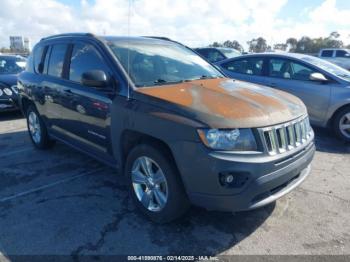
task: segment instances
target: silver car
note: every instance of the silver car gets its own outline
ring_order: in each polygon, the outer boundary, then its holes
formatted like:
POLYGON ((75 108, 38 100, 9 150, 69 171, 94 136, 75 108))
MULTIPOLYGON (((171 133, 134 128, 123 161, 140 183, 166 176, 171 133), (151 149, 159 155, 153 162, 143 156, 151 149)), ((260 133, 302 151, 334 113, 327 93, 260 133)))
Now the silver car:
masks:
POLYGON ((342 139, 350 142, 350 72, 340 67, 319 58, 301 54, 287 53, 263 53, 261 54, 253 54, 241 56, 216 63, 224 72, 228 76, 232 78, 245 81, 268 86, 288 92, 295 95, 301 99, 307 107, 311 122, 314 126, 328 127, 332 127, 337 135, 342 139))

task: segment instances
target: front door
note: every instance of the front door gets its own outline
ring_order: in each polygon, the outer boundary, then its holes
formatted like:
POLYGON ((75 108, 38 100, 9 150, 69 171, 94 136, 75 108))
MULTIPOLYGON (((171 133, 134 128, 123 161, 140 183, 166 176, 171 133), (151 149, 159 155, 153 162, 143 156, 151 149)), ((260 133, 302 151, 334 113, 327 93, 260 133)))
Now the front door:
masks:
POLYGON ((310 119, 314 123, 322 123, 326 116, 330 100, 331 90, 331 85, 323 82, 314 81, 310 80, 310 75, 318 71, 302 63, 293 60, 282 58, 270 58, 268 64, 268 75, 266 79, 266 85, 288 92, 300 98, 307 107, 310 119))
POLYGON ((93 45, 87 43, 77 42, 71 46, 71 53, 67 67, 67 74, 65 82, 65 88, 61 89, 60 100, 61 121, 65 124, 59 127, 61 133, 74 144, 78 143, 83 149, 96 152, 102 156, 105 154, 111 155, 110 130, 110 112, 114 91, 114 87, 111 80, 110 85, 102 88, 86 86, 81 83, 81 78, 83 73, 93 70, 100 70, 106 73, 107 77, 111 75, 109 68, 105 63, 100 54, 93 45))

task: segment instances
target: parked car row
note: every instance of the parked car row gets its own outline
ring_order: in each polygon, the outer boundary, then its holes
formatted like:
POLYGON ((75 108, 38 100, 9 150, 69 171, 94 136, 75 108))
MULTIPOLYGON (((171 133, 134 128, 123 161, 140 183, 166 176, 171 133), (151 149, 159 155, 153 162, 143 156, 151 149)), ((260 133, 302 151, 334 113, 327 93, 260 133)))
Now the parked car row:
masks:
POLYGON ((0 112, 6 111, 10 111, 19 110, 18 103, 18 99, 17 94, 18 96, 17 83, 17 74, 24 70, 26 64, 26 60, 22 57, 18 56, 4 55, 0 55, 0 112))
POLYGON ((169 222, 183 215, 192 203, 211 210, 234 211, 254 209, 269 204, 297 187, 310 174, 310 165, 315 151, 314 136, 310 123, 321 126, 332 125, 337 135, 350 142, 350 73, 342 68, 315 57, 297 54, 262 54, 240 55, 228 49, 192 49, 166 38, 150 37, 98 37, 91 34, 79 34, 75 33, 52 36, 42 39, 34 48, 26 63, 26 70, 19 74, 17 89, 15 82, 16 74, 23 70, 24 59, 17 57, 0 58, 0 70, 8 81, 2 80, 4 86, 0 94, 16 108, 16 100, 27 120, 28 132, 33 145, 39 149, 47 149, 53 146, 55 141, 59 140, 117 169, 125 174, 132 197, 139 210, 155 222, 169 222))

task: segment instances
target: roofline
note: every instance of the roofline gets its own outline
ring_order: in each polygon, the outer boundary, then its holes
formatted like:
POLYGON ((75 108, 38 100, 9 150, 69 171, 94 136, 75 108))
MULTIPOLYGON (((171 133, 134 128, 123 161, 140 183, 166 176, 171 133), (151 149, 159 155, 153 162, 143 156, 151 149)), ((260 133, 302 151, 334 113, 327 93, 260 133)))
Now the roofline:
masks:
POLYGON ((61 37, 76 37, 80 36, 81 38, 81 36, 90 37, 97 37, 94 34, 90 33, 61 33, 63 34, 58 34, 49 36, 47 37, 41 38, 40 42, 41 41, 46 40, 53 39, 61 37))

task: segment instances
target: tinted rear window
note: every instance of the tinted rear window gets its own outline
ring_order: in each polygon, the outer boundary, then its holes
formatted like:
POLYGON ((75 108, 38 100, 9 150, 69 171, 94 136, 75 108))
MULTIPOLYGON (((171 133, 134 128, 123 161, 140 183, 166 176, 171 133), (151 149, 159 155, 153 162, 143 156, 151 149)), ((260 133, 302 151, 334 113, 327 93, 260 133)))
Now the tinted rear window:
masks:
POLYGON ((44 49, 44 47, 43 46, 39 46, 36 48, 35 49, 33 53, 33 56, 35 72, 40 73, 41 73, 39 69, 39 65, 40 65, 44 49))
POLYGON ((324 50, 323 52, 322 50, 321 56, 324 57, 332 57, 333 53, 333 50, 324 50))
POLYGON ((53 45, 52 48, 50 56, 48 72, 49 75, 57 77, 61 77, 62 75, 63 66, 66 52, 67 48, 67 44, 55 44, 57 45, 53 45))

